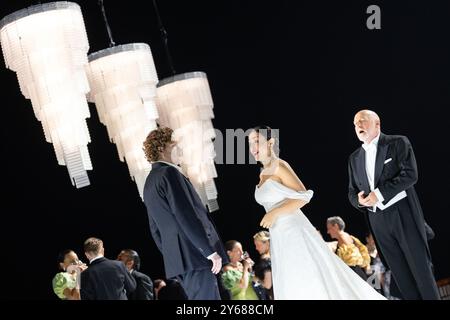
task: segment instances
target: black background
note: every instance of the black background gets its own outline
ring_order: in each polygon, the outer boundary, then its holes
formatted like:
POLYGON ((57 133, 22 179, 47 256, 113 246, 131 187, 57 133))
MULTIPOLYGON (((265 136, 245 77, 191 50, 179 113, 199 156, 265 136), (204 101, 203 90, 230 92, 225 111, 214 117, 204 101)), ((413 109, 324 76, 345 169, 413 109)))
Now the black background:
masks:
MULTIPOLYGON (((436 237, 431 243, 437 279, 450 276, 448 217, 448 144, 450 89, 450 3, 418 1, 270 1, 185 1, 165 0, 158 3, 169 37, 169 43, 177 72, 204 71, 208 76, 215 105, 214 127, 222 131, 264 124, 280 129, 281 157, 291 164, 307 187, 315 191, 315 197, 303 211, 328 240, 324 223, 328 216, 341 215, 347 223, 349 232, 363 239, 367 230, 363 216, 351 207, 347 199, 347 157, 360 144, 353 131, 353 114, 365 106, 380 113, 383 133, 408 135, 414 147, 419 169, 419 181, 416 186, 428 223, 435 229, 436 237), (366 9, 371 3, 381 6, 382 30, 368 30, 366 9)), ((72 247, 83 260, 82 243, 89 235, 104 239, 107 258, 115 258, 122 248, 133 248, 139 252, 143 261, 142 270, 154 279, 163 277, 162 258, 151 239, 145 208, 129 175, 126 165, 119 161, 115 145, 109 142, 106 129, 98 120, 95 106, 91 104, 91 117, 87 120, 92 139, 89 149, 94 168, 90 174, 91 186, 78 190, 72 187, 66 168, 57 165, 52 145, 45 142, 41 125, 34 116, 30 102, 21 95, 15 73, 5 68, 3 61, 0 70, 1 98, 2 186, 0 226, 2 253, 2 299, 56 299, 51 288, 51 279, 57 271, 56 258, 58 251, 72 247)), ((264 210, 254 202, 253 195, 258 176, 257 165, 217 165, 220 211, 212 214, 223 240, 237 239, 256 257, 251 236, 256 232, 264 210)), ((116 44, 146 42, 151 46, 160 80, 170 75, 151 2, 142 0, 106 1, 105 5, 116 44)), ((76 1, 81 6, 90 43, 90 53, 108 47, 108 38, 96 0, 76 1)), ((0 4, 0 18, 38 1, 4 1, 0 4)))

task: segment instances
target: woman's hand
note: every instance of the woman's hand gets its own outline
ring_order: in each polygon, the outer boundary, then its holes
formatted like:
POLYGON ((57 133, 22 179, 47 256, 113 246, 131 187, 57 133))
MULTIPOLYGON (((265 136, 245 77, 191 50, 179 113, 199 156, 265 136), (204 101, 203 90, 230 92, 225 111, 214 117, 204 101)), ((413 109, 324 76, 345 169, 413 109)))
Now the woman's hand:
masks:
POLYGON ((269 211, 271 212, 266 213, 260 223, 260 226, 268 229, 273 226, 273 225, 278 217, 278 215, 273 211, 269 211))
POLYGON ((81 272, 82 272, 88 268, 88 267, 84 262, 83 264, 79 264, 78 267, 78 268, 80 271, 81 272))
POLYGON ((89 267, 85 264, 83 263, 80 263, 76 264, 72 264, 67 267, 66 272, 68 272, 70 274, 77 274, 82 272, 88 268, 89 267))
POLYGON ((244 270, 246 270, 250 272, 252 268, 252 267, 254 264, 253 260, 249 259, 251 258, 247 258, 241 261, 241 262, 243 266, 244 270))

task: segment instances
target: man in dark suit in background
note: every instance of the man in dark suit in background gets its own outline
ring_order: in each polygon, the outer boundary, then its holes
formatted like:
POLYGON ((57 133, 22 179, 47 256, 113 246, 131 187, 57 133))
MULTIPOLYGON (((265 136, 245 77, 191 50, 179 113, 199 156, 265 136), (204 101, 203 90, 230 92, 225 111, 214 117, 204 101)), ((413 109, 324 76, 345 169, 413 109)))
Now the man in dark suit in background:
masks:
POLYGON ((136 289, 132 292, 127 294, 129 300, 154 300, 153 283, 150 277, 143 273, 139 272, 141 263, 140 257, 136 251, 129 249, 124 249, 119 253, 117 260, 122 261, 136 282, 136 289))
POLYGON ((425 222, 419 200, 414 188, 418 179, 417 166, 412 146, 407 137, 396 135, 386 135, 381 133, 379 116, 374 112, 369 110, 362 110, 355 115, 354 122, 356 136, 364 144, 349 156, 349 189, 348 196, 352 205, 359 210, 367 214, 368 223, 383 261, 390 270, 403 299, 440 299, 432 270, 431 257, 427 241, 425 222))
POLYGON ((173 163, 172 154, 177 143, 172 140, 173 131, 169 128, 159 128, 149 133, 144 143, 144 150, 148 161, 152 163, 152 169, 146 180, 144 188, 144 201, 147 208, 150 227, 153 238, 163 256, 166 275, 166 278, 178 278, 190 300, 220 300, 216 275, 222 269, 222 259, 227 259, 225 251, 206 208, 201 201, 199 196, 189 180, 182 174, 181 169, 173 163))
POLYGON ((95 238, 89 238, 84 243, 84 248, 85 254, 90 263, 88 268, 81 273, 81 285, 80 292, 82 300, 127 300, 127 294, 133 292, 136 287, 136 282, 130 274, 123 263, 119 261, 108 260, 104 256, 104 249, 102 240, 95 238))

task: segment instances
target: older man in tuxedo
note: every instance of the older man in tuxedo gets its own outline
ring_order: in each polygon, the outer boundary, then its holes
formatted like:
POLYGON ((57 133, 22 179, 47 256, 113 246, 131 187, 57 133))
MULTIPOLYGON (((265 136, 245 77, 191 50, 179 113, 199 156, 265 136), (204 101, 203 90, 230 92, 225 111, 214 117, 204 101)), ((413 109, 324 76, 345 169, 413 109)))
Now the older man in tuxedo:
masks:
POLYGON ((370 110, 361 110, 354 116, 354 124, 356 135, 363 145, 350 155, 348 164, 349 172, 349 189, 348 196, 352 205, 359 210, 367 214, 368 222, 381 256, 391 271, 403 299, 440 299, 432 270, 431 256, 428 245, 423 214, 414 186, 418 179, 417 165, 412 146, 407 137, 399 135, 386 135, 381 132, 380 119, 376 113, 370 110))

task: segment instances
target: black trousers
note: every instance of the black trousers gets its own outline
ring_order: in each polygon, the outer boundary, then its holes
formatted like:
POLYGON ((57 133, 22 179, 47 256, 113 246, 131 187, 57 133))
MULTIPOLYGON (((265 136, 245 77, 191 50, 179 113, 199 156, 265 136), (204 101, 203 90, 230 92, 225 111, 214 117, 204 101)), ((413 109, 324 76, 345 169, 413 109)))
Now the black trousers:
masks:
POLYGON ((194 270, 179 276, 177 278, 182 285, 187 295, 189 300, 221 300, 216 276, 212 273, 210 268, 194 270))
POLYGON ((427 299, 439 299, 436 283, 434 278, 426 245, 413 218, 407 199, 405 198, 388 208, 382 211, 368 213, 369 221, 378 246, 391 272, 397 286, 403 298, 408 300, 427 299))

